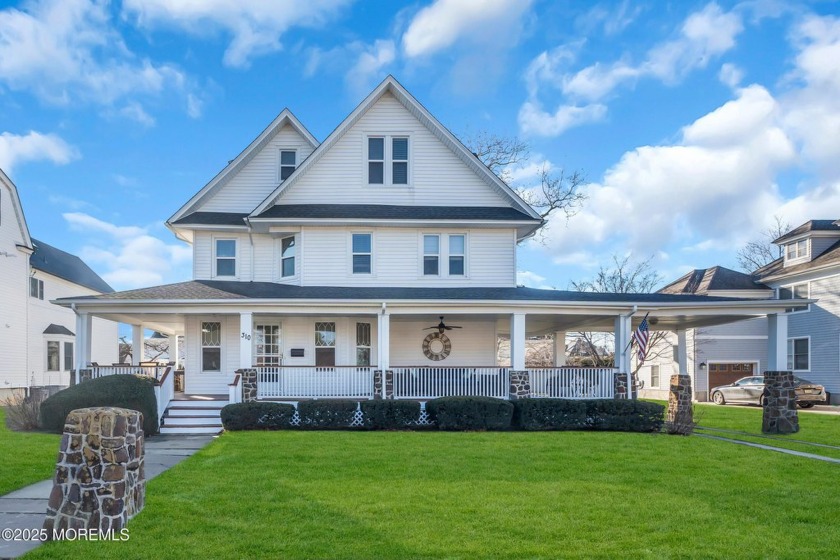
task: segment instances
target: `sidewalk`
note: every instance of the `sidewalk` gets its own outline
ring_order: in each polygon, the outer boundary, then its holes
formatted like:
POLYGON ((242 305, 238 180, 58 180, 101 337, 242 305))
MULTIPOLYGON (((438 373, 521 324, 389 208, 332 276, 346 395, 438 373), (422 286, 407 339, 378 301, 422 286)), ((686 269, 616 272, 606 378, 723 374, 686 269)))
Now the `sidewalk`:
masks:
MULTIPOLYGON (((47 508, 48 499, 53 487, 52 479, 33 484, 0 497, 0 529, 40 529, 43 524, 47 508)), ((144 467, 146 480, 150 480, 195 453, 213 440, 215 436, 205 435, 158 435, 145 440, 145 463, 144 467)), ((6 541, 0 538, 0 558, 16 558, 37 547, 39 542, 6 541)))

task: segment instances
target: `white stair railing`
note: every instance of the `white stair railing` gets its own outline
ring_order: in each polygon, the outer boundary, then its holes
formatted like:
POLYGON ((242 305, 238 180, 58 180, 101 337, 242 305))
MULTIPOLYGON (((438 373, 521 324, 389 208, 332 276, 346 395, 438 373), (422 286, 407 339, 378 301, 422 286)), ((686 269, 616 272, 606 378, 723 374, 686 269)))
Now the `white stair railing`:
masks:
POLYGON ((166 367, 164 372, 160 379, 156 382, 154 389, 156 398, 159 423, 162 423, 166 411, 170 403, 174 397, 174 375, 171 367, 166 367))

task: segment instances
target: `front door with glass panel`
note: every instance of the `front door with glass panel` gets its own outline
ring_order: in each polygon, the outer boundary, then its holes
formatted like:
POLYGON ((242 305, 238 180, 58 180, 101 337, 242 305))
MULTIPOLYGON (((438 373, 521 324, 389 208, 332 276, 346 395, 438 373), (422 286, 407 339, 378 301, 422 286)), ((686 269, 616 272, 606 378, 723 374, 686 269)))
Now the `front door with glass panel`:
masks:
POLYGON ((282 364, 281 331, 280 325, 276 324, 259 324, 254 326, 254 362, 256 366, 278 366, 282 364))

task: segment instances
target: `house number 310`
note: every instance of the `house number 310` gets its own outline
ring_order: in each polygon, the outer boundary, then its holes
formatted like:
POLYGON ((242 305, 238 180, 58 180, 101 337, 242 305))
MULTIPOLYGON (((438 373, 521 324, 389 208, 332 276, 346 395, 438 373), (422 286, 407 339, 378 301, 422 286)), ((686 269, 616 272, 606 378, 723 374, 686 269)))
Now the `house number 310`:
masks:
POLYGON ((241 334, 241 338, 250 341, 251 339, 251 335, 247 333, 243 332, 241 334))

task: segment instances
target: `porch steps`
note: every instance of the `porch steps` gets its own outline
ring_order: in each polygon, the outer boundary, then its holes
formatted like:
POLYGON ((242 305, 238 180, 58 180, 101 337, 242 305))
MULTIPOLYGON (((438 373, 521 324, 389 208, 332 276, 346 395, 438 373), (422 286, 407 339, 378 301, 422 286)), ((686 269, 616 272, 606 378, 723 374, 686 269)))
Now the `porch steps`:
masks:
POLYGON ((173 400, 167 409, 160 430, 160 434, 216 434, 222 430, 222 424, 220 416, 221 409, 228 404, 228 400, 173 400))

